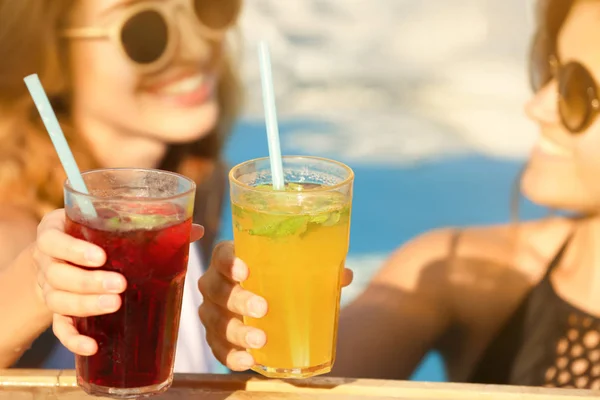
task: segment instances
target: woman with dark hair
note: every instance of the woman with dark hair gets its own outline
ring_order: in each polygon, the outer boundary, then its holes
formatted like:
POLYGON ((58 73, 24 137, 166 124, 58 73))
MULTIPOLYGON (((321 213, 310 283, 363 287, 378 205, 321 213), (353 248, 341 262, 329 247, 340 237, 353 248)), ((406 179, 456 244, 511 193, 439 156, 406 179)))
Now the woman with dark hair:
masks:
POLYGON ((37 72, 63 125, 69 143, 81 169, 126 167, 159 168, 182 173, 197 182, 194 222, 205 228, 196 227, 191 241, 204 237, 199 246, 191 245, 175 369, 181 372, 209 372, 219 367, 209 351, 197 313, 201 300, 196 283, 208 261, 217 232, 221 206, 227 181, 221 150, 228 136, 240 102, 237 79, 226 35, 234 29, 241 6, 241 0, 0 0, 0 366, 72 368, 73 356, 57 344, 50 327, 68 350, 83 355, 93 355, 99 346, 93 339, 78 334, 73 324, 72 316, 90 316, 112 313, 122 305, 120 295, 127 283, 122 275, 95 269, 105 263, 106 255, 102 249, 64 234, 63 183, 65 177, 52 144, 23 82, 25 76, 37 72), (86 271, 72 264, 90 267, 97 270, 86 271), (25 352, 36 338, 31 351, 25 352))
MULTIPOLYGON (((333 373, 339 376, 407 379, 430 350, 438 350, 443 356, 450 381, 600 389, 600 178, 600 100, 596 89, 600 74, 600 0, 553 0, 538 3, 539 24, 531 52, 531 75, 534 95, 525 107, 527 115, 539 125, 540 135, 520 179, 521 192, 535 203, 566 212, 577 217, 553 216, 540 220, 493 226, 442 229, 427 233, 407 243, 391 256, 362 295, 341 311, 336 362, 333 373)), ((215 250, 211 267, 198 283, 205 300, 199 311, 212 351, 221 362, 235 370, 251 369, 255 361, 244 349, 261 347, 269 340, 263 331, 242 324, 240 315, 261 317, 269 310, 266 300, 246 291, 239 285, 250 273, 243 261, 235 258, 232 243, 222 243, 215 250)))

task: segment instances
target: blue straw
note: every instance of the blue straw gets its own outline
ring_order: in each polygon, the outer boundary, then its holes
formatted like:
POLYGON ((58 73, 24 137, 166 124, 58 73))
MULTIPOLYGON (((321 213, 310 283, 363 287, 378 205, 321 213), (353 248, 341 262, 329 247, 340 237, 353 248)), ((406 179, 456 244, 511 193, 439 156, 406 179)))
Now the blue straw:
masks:
POLYGON ((259 44, 259 55, 261 78, 263 102, 268 140, 268 145, 273 185, 274 190, 284 190, 284 180, 280 142, 273 84, 271 64, 268 45, 262 41, 259 44))
MULTIPOLYGON (((24 79, 26 85, 51 139, 66 174, 71 185, 76 191, 87 194, 89 193, 76 162, 48 98, 37 74, 33 74, 24 79)), ((83 199, 79 205, 82 212, 86 217, 93 218, 97 217, 96 211, 92 203, 87 199, 83 199)))

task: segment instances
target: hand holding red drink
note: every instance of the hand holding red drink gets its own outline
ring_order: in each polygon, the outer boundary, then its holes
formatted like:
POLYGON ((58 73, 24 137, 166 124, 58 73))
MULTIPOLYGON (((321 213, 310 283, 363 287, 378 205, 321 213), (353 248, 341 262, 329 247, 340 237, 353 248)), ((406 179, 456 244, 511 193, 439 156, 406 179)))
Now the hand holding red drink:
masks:
MULTIPOLYGON (((106 253, 102 248, 86 241, 75 238, 65 233, 65 211, 61 209, 47 214, 39 224, 36 242, 32 247, 41 295, 49 308, 54 313, 53 326, 54 333, 64 346, 77 355, 89 356, 97 353, 97 344, 94 339, 80 334, 76 329, 72 317, 86 317, 113 313, 121 307, 121 294, 126 290, 127 282, 121 273, 101 270, 106 260, 106 253)), ((193 225, 190 242, 199 240, 205 231, 200 225, 193 225)))

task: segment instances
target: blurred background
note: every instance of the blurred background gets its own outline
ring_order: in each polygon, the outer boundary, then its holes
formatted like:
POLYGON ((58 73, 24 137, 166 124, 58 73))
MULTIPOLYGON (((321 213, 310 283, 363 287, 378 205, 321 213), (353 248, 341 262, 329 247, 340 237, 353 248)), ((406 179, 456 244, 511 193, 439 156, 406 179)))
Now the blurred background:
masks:
MULTIPOLYGON (((346 263, 355 273, 355 282, 344 291, 343 302, 347 303, 359 293, 390 253, 410 238, 432 228, 504 222, 510 218, 510 194, 520 169, 536 135, 535 128, 524 117, 523 105, 530 95, 526 62, 530 35, 533 25, 531 1, 516 0, 247 0, 242 18, 239 51, 246 90, 246 108, 227 150, 227 161, 232 164, 267 155, 256 47, 259 40, 266 40, 270 45, 281 132, 282 147, 284 154, 305 154, 329 157, 346 163, 354 169, 356 176, 350 252, 346 263)), ((445 380, 444 370, 436 354, 431 354, 412 379, 431 381, 445 380)), ((523 202, 520 213, 522 219, 542 215, 546 212, 523 202)), ((230 209, 225 209, 222 238, 232 238, 230 209)))

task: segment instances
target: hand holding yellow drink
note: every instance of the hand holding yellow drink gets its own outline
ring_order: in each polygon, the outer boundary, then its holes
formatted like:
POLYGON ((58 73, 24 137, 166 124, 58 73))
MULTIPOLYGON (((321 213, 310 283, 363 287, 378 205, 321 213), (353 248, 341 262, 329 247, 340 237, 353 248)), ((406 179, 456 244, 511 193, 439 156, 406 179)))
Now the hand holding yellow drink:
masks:
POLYGON ((268 377, 287 378, 304 378, 329 372, 334 364, 341 289, 341 280, 349 244, 350 219, 354 174, 350 168, 338 162, 321 158, 296 156, 281 157, 277 119, 268 48, 265 43, 260 43, 259 50, 262 89, 270 157, 248 161, 233 168, 229 174, 233 217, 234 244, 236 255, 248 265, 249 277, 241 284, 244 288, 264 298, 269 305, 268 313, 260 319, 244 317, 244 323, 262 330, 266 333, 267 341, 263 348, 249 350, 257 364, 251 369, 268 377))
POLYGON ((334 361, 341 287, 341 278, 348 249, 353 177, 353 171, 342 163, 314 157, 283 157, 284 190, 274 190, 271 183, 272 177, 268 158, 249 161, 234 168, 230 174, 234 239, 237 256, 246 263, 250 271, 249 277, 243 284, 244 288, 265 298, 270 306, 266 316, 260 319, 246 317, 243 323, 263 330, 267 336, 267 343, 262 349, 250 350, 257 364, 253 369, 267 377, 302 378, 329 372, 334 361))

